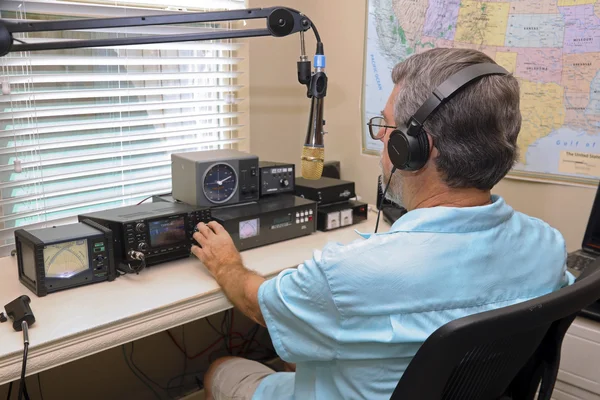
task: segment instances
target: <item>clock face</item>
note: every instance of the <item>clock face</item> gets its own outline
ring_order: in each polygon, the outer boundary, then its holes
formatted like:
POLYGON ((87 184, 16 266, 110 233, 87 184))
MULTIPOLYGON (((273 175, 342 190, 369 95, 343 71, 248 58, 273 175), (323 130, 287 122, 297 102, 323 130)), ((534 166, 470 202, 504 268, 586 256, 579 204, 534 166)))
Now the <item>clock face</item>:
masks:
POLYGON ((223 203, 232 198, 236 191, 238 183, 237 180, 237 175, 232 167, 228 164, 223 163, 219 163, 211 166, 205 173, 203 181, 203 190, 205 195, 208 200, 214 203, 223 203))

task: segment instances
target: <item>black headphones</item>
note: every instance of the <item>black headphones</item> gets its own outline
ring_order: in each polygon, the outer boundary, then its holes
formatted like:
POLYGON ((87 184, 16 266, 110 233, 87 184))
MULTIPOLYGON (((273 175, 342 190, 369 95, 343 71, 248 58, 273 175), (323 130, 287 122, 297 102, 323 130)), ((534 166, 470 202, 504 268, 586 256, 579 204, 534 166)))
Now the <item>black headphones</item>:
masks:
POLYGON ((467 67, 452 75, 437 87, 429 97, 409 120, 406 127, 399 127, 391 133, 387 144, 389 157, 394 167, 401 170, 416 171, 422 168, 429 158, 430 151, 428 138, 423 129, 423 125, 427 120, 439 107, 447 102, 451 97, 468 84, 481 77, 491 75, 509 75, 508 71, 496 64, 490 63, 479 63, 467 67))

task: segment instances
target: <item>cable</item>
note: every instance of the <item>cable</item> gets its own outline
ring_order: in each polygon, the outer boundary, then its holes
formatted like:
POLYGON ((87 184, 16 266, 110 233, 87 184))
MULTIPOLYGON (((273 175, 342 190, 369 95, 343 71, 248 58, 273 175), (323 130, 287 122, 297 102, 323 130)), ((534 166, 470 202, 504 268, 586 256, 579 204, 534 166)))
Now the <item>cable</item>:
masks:
POLYGON ((379 203, 378 208, 378 212, 375 230, 374 234, 375 233, 377 233, 378 229, 379 222, 382 209, 383 202, 386 194, 390 185, 392 177, 396 170, 396 167, 393 167, 389 178, 386 186, 379 203))
POLYGON ((117 268, 121 273, 125 274, 132 273, 139 274, 140 271, 146 268, 145 254, 143 252, 131 250, 127 254, 127 256, 130 261, 127 262, 127 264, 123 263, 119 263, 117 268), (133 263, 137 265, 133 266, 131 264, 131 260, 136 260, 140 263, 133 263))
POLYGON ((42 389, 41 382, 40 373, 38 373, 37 376, 39 390, 40 398, 42 400, 44 400, 42 389))
POLYGON ((186 377, 195 377, 195 378, 200 390, 204 388, 203 381, 197 377, 198 375, 202 374, 202 375, 207 371, 203 370, 202 370, 197 372, 189 373, 183 375, 179 375, 172 378, 168 381, 167 387, 169 391, 175 389, 183 388, 186 385, 176 386, 171 386, 172 382, 176 380, 177 379, 182 378, 185 380, 186 377))
POLYGON ((258 324, 254 324, 256 325, 249 331, 247 335, 250 335, 250 332, 252 332, 252 334, 249 340, 246 341, 246 346, 243 348, 241 353, 242 355, 247 354, 250 348, 251 344, 254 340, 255 337, 258 332, 259 328, 259 326, 258 324))
POLYGON ((146 197, 146 198, 142 200, 138 203, 135 205, 139 205, 143 203, 147 200, 153 197, 154 196, 150 196, 146 197))
POLYGON ((157 399, 162 400, 162 399, 159 394, 155 391, 153 387, 151 387, 148 383, 144 381, 131 365, 130 365, 126 354, 125 345, 122 345, 122 351, 124 359, 127 365, 133 374, 154 394, 157 399))
POLYGON ((23 394, 25 389, 25 378, 26 364, 29 344, 25 343, 24 345, 23 360, 22 362, 21 377, 19 388, 18 400, 19 399, 20 400, 23 398, 23 394))
POLYGON ((135 363, 133 359, 134 349, 134 342, 132 342, 132 347, 131 352, 129 358, 133 367, 146 379, 153 384, 163 390, 168 390, 152 379, 147 376, 135 363))
MULTIPOLYGON (((184 375, 186 374, 187 368, 187 359, 188 361, 187 354, 187 350, 185 338, 185 325, 183 325, 182 328, 182 341, 184 357, 184 366, 181 380, 179 386, 180 387, 184 386, 183 385, 184 379, 184 375)), ((168 384, 167 387, 168 389, 168 384)))
MULTIPOLYGON (((315 36, 316 42, 317 40, 317 45, 320 44, 322 45, 320 36, 316 27, 313 22, 309 19, 311 26, 312 29, 315 36)), ((318 52, 317 52, 317 54, 323 54, 318 52)), ((321 50, 322 52, 322 48, 321 46, 321 50)))
POLYGON ((227 310, 224 314, 221 323, 221 332, 223 332, 223 337, 224 341, 225 349, 229 355, 232 355, 231 351, 228 346, 228 342, 227 339, 229 334, 227 330, 228 323, 230 310, 227 310))
POLYGON ((28 352, 29 343, 28 332, 28 325, 26 321, 22 321, 21 325, 23 333, 24 348, 20 383, 19 387, 18 400, 22 400, 24 392, 27 400, 29 398, 25 385, 25 377, 26 367, 28 352))
POLYGON ((209 326, 219 335, 224 336, 224 333, 220 331, 216 328, 214 326, 209 320, 207 316, 205 319, 209 326))
POLYGON ((233 334, 232 336, 233 330, 233 318, 235 315, 235 311, 232 310, 231 313, 231 319, 229 322, 229 350, 230 348, 230 351, 233 346, 233 334))
POLYGON ((149 199, 150 199, 155 196, 167 196, 172 194, 172 192, 170 192, 168 193, 156 195, 152 195, 145 198, 135 205, 139 205, 143 203, 149 199))
POLYGON ((186 358, 191 360, 199 357, 203 355, 209 350, 217 344, 224 340, 224 336, 219 337, 219 338, 208 346, 203 350, 197 354, 193 356, 189 356, 179 344, 172 335, 169 331, 166 331, 169 336, 175 345, 186 357, 186 358))
POLYGON ((13 382, 11 381, 8 388, 8 392, 6 400, 10 400, 10 399, 12 392, 13 382))

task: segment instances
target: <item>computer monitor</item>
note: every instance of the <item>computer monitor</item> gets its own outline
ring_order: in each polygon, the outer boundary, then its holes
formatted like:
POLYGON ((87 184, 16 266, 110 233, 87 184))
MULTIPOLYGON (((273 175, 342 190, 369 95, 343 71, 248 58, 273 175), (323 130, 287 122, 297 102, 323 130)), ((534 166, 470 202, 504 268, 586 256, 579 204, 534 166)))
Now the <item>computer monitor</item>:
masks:
POLYGON ((582 244, 582 248, 589 251, 600 253, 600 184, 596 193, 596 194, 584 236, 582 244))

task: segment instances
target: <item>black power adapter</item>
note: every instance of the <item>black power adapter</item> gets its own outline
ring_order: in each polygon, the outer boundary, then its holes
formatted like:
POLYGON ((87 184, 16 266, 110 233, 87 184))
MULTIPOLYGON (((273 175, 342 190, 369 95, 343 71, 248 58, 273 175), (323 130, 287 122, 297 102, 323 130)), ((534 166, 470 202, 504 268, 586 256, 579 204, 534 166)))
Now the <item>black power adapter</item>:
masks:
POLYGON ((29 305, 31 301, 29 297, 25 295, 23 295, 9 303, 5 305, 5 309, 8 317, 13 321, 13 328, 17 331, 23 331, 23 326, 22 324, 24 320, 30 328, 35 322, 35 318, 31 309, 29 305))

